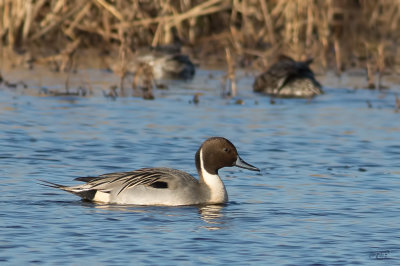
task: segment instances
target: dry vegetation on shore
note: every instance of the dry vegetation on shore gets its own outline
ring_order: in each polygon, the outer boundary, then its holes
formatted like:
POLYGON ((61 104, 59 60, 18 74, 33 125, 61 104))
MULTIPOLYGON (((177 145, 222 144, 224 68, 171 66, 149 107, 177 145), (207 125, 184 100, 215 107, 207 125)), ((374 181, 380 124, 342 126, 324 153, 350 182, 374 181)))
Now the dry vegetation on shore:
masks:
POLYGON ((243 67, 265 67, 271 59, 281 52, 290 55, 296 59, 314 57, 317 64, 326 68, 333 68, 339 71, 351 67, 364 67, 371 73, 394 69, 400 62, 397 49, 400 35, 400 1, 393 0, 214 0, 29 0, 0 0, 0 43, 3 61, 7 57, 16 57, 11 51, 23 58, 22 62, 57 62, 59 69, 65 69, 71 66, 75 53, 92 47, 105 54, 115 53, 121 55, 122 50, 134 51, 141 47, 180 43, 194 59, 208 58, 208 61, 225 62, 225 48, 229 48, 236 63, 243 67))

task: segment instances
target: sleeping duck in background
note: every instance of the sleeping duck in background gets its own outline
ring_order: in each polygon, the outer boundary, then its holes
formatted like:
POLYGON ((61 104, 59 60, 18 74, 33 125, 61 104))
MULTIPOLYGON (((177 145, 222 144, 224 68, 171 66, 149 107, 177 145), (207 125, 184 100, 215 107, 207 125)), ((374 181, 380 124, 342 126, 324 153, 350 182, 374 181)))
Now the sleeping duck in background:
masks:
POLYGON ((313 72, 309 67, 313 60, 311 59, 304 61, 296 61, 289 57, 284 55, 280 55, 276 63, 271 66, 268 70, 257 77, 253 85, 253 89, 255 92, 259 92, 276 97, 289 98, 310 98, 323 93, 320 83, 316 80, 313 72))
POLYGON ((144 49, 140 49, 136 51, 136 60, 132 63, 133 67, 139 63, 145 63, 153 68, 153 74, 155 79, 193 79, 195 72, 195 67, 187 55, 181 53, 180 47, 170 46, 158 46, 144 49))

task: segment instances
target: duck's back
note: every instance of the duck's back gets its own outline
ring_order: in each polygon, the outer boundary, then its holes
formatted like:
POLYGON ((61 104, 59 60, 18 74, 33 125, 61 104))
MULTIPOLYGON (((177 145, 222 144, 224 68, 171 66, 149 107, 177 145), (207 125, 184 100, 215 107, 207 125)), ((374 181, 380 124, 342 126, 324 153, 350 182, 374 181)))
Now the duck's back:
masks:
POLYGON ((122 204, 151 205, 184 205, 195 204, 195 201, 202 199, 200 193, 198 181, 194 177, 187 173, 179 170, 168 168, 147 168, 129 172, 131 177, 119 179, 118 184, 114 184, 109 192, 105 194, 98 193, 97 198, 96 197, 92 200, 122 204))

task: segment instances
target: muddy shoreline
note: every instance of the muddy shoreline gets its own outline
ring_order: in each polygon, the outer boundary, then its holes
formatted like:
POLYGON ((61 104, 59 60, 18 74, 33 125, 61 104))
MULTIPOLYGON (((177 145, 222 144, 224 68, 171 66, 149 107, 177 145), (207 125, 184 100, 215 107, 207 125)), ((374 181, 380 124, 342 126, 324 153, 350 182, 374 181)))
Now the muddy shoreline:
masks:
MULTIPOLYGON (((23 67, 16 67, 2 68, 1 72, 2 78, 0 85, 0 89, 14 91, 19 94, 39 96, 64 96, 66 95, 88 97, 89 96, 104 96, 111 95, 113 90, 117 90, 119 96, 123 96, 120 92, 120 76, 107 68, 80 68, 70 72, 59 72, 51 71, 48 67, 37 65, 30 69, 23 67)), ((359 69, 345 72, 339 76, 332 70, 321 73, 317 71, 317 79, 322 83, 324 87, 335 88, 362 89, 368 89, 368 85, 365 70, 359 69)), ((168 85, 172 82, 180 82, 190 84, 190 87, 196 88, 196 83, 204 79, 210 79, 223 81, 226 72, 222 66, 213 65, 212 67, 202 68, 204 67, 197 68, 197 73, 194 79, 190 81, 181 81, 159 80, 158 83, 165 86, 155 90, 168 90, 168 85)), ((237 69, 236 80, 239 82, 238 91, 239 96, 241 90, 251 90, 252 87, 240 85, 240 80, 245 79, 251 83, 260 71, 245 69, 237 69)), ((392 89, 399 92, 400 75, 387 73, 382 79, 383 90, 392 89)), ((126 96, 141 96, 134 93, 132 86, 133 75, 129 75, 124 82, 124 87, 126 91, 126 96)), ((199 88, 205 84, 198 84, 199 88)))
MULTIPOLYGON (((48 60, 35 60, 30 53, 13 54, 13 52, 7 53, 3 50, 0 67, 2 77, 0 89, 7 89, 23 94, 39 96, 65 96, 65 95, 86 97, 91 96, 104 96, 108 97, 127 96, 136 96, 141 97, 141 92, 133 89, 134 72, 127 75, 121 86, 121 73, 117 71, 121 61, 116 50, 106 52, 95 49, 80 50, 75 54, 69 67, 61 71, 59 66, 63 64, 63 58, 47 56, 48 60)), ((323 68, 317 61, 310 66, 324 87, 335 88, 366 89, 370 86, 366 69, 355 68, 346 70, 340 74, 333 68, 323 68)), ((183 49, 195 64, 197 71, 196 76, 201 75, 200 80, 195 76, 194 80, 188 82, 192 88, 196 88, 196 82, 201 83, 209 78, 219 80, 223 83, 228 71, 228 67, 225 56, 217 53, 202 57, 188 49, 183 49)), ((245 67, 242 58, 235 58, 234 67, 236 80, 239 84, 238 91, 243 90, 251 90, 250 86, 244 87, 240 85, 240 79, 247 79, 246 84, 253 82, 255 77, 264 70, 260 65, 268 65, 270 61, 260 58, 248 61, 245 67)), ((386 71, 381 78, 381 89, 399 89, 400 79, 399 69, 393 67, 390 71, 386 71)), ((155 80, 155 90, 164 90, 169 88, 170 80, 155 80)), ((379 72, 374 75, 375 88, 379 88, 379 72)), ((135 60, 134 54, 130 54, 126 61, 135 60)), ((220 88, 214 88, 222 90, 223 84, 220 88)))

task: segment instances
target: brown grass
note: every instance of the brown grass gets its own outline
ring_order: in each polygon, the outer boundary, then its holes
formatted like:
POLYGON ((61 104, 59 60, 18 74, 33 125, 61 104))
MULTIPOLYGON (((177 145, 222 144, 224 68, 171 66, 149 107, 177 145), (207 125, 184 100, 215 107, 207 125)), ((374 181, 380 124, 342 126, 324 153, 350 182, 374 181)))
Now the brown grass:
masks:
POLYGON ((0 46, 3 55, 10 50, 29 54, 26 60, 47 61, 57 62, 59 70, 67 69, 73 62, 75 52, 87 48, 94 48, 107 51, 123 46, 133 50, 143 46, 152 46, 168 44, 179 41, 183 45, 190 47, 194 57, 204 58, 211 55, 220 54, 221 62, 225 62, 225 48, 229 47, 243 67, 254 61, 254 67, 265 67, 271 58, 280 53, 284 53, 299 59, 314 57, 319 64, 325 67, 333 67, 339 72, 348 67, 367 67, 372 84, 373 73, 382 71, 400 63, 397 43, 400 38, 400 1, 396 0, 222 0, 113 0, 2 0, 0 4, 0 46))

